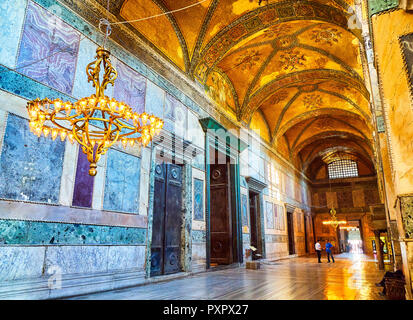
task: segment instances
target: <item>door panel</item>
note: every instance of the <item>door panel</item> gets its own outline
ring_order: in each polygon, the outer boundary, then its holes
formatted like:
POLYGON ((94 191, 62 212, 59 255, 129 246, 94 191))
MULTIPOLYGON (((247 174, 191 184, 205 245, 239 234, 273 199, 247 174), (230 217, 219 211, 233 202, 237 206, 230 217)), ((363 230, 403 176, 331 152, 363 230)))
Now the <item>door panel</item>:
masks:
POLYGON ((210 232, 211 236, 211 263, 228 264, 232 263, 232 230, 231 226, 229 181, 228 168, 227 164, 211 164, 210 190, 211 200, 210 204, 211 208, 210 232))
POLYGON ((155 170, 154 202, 153 215, 152 243, 151 252, 151 276, 161 275, 163 271, 163 251, 165 219, 164 217, 165 213, 165 170, 166 168, 162 165, 156 165, 155 170))
POLYGON ((174 164, 163 164, 155 167, 154 209, 153 214, 152 246, 151 249, 151 276, 174 273, 181 270, 180 260, 181 244, 182 208, 182 167, 174 164))
POLYGON ((167 177, 166 204, 165 229, 165 239, 164 272, 165 274, 174 273, 180 271, 181 234, 182 220, 182 169, 180 166, 172 164, 168 164, 167 177))
POLYGON ((252 246, 258 249, 252 253, 252 259, 255 260, 258 258, 255 254, 261 254, 260 249, 258 245, 258 230, 257 225, 258 227, 257 216, 257 201, 258 195, 254 193, 250 192, 249 194, 250 208, 250 240, 251 246, 252 246))
POLYGON ((289 254, 295 254, 294 235, 294 228, 293 219, 293 215, 291 212, 287 212, 288 233, 289 247, 289 254))

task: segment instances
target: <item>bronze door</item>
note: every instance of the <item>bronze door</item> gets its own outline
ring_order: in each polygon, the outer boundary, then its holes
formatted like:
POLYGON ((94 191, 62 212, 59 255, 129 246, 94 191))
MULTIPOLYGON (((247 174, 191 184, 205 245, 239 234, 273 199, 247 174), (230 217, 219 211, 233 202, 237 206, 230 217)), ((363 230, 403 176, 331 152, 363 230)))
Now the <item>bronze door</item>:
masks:
POLYGON ((175 273, 181 270, 180 260, 181 244, 182 210, 182 167, 173 164, 156 165, 155 172, 154 204, 153 215, 152 245, 151 250, 151 276, 175 273))
POLYGON ((307 217, 308 216, 304 215, 304 233, 305 237, 304 235, 305 247, 305 252, 307 253, 309 252, 308 247, 308 242, 307 225, 307 217))
POLYGON ((230 198, 230 189, 228 164, 211 164, 210 167, 210 222, 211 252, 211 263, 222 264, 231 264, 233 261, 232 233, 230 198))
POLYGON ((257 220, 257 213, 258 203, 257 198, 258 200, 258 194, 251 192, 249 193, 250 211, 250 245, 258 249, 252 253, 252 260, 257 260, 260 256, 257 257, 256 254, 261 254, 258 241, 258 227, 259 223, 257 220))
POLYGON ((289 253, 290 255, 295 254, 294 235, 294 228, 293 219, 293 215, 291 212, 287 212, 288 233, 289 247, 289 253))

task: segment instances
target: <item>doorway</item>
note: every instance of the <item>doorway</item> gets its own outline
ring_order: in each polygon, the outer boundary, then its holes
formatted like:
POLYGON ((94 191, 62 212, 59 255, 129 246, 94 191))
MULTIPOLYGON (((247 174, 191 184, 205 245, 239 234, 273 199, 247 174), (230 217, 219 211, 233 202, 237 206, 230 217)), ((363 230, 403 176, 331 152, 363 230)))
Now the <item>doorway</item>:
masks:
POLYGON ((305 253, 309 253, 308 243, 308 239, 307 222, 308 221, 307 218, 308 218, 304 213, 304 236, 305 240, 304 238, 305 244, 305 253))
POLYGON ((210 177, 210 266, 225 265, 231 264, 238 261, 237 246, 238 244, 236 235, 239 222, 235 217, 236 211, 234 179, 235 175, 234 165, 230 165, 229 157, 214 148, 210 148, 211 161, 209 167, 210 177))
POLYGON ((287 212, 287 218, 288 234, 289 252, 290 256, 291 255, 295 254, 294 232, 293 213, 291 212, 287 212))
POLYGON ((256 260, 262 258, 263 254, 262 250, 261 231, 260 224, 261 218, 260 220, 259 198, 259 194, 253 191, 249 191, 250 218, 250 245, 258 249, 252 253, 252 260, 256 260))
POLYGON ((181 241, 182 219, 182 191, 183 185, 182 180, 183 166, 174 164, 158 164, 155 168, 155 177, 152 236, 151 257, 151 276, 165 275, 179 272, 183 269, 180 262, 181 258, 181 241))
POLYGON ((342 251, 350 253, 363 253, 364 251, 363 244, 363 240, 361 226, 361 220, 351 220, 347 222, 347 226, 339 228, 338 236, 340 245, 342 251))

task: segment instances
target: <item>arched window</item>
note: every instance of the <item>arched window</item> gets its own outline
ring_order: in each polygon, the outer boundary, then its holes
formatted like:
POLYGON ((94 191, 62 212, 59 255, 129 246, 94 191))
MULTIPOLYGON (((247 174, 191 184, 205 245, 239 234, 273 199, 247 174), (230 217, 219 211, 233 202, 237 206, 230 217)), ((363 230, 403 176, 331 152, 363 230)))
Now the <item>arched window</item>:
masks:
POLYGON ((354 177, 358 177, 358 171, 357 162, 352 160, 346 159, 342 159, 344 160, 338 160, 328 164, 328 174, 330 179, 345 178, 354 177))

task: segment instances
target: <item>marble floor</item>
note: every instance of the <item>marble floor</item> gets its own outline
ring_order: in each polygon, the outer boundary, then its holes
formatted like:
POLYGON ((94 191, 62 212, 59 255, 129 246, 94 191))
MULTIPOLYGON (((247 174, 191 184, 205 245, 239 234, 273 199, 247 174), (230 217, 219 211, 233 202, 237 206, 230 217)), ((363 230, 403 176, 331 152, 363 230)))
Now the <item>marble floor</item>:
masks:
POLYGON ((216 299, 223 300, 227 299, 292 300, 380 300, 385 299, 378 294, 382 289, 374 285, 382 279, 384 271, 379 271, 375 262, 372 257, 358 254, 344 254, 336 256, 336 263, 327 263, 325 256, 320 265, 315 257, 300 257, 265 263, 260 270, 247 270, 243 267, 204 273, 184 278, 136 287, 76 297, 71 299, 143 299, 166 299, 170 300, 181 299, 216 299))

